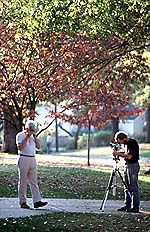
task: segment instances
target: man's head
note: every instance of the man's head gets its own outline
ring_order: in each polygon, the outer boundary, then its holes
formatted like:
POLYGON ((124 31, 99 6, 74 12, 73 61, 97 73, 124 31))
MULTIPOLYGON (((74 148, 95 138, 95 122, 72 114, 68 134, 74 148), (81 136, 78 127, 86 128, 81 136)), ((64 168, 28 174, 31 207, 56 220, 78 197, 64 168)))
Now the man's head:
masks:
POLYGON ((115 141, 120 144, 124 144, 128 139, 128 134, 122 131, 118 131, 115 135, 115 141))
POLYGON ((25 124, 25 129, 29 130, 30 131, 35 131, 36 127, 35 122, 32 120, 28 120, 25 124))

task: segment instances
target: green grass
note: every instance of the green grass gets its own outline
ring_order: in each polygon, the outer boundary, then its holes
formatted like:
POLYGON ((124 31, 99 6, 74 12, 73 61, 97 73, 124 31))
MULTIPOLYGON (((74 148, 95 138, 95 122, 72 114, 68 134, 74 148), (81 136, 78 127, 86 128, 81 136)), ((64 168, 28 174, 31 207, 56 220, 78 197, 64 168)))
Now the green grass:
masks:
MULTIPOLYGON (((96 199, 100 200, 103 199, 104 193, 106 189, 112 170, 111 168, 81 168, 71 167, 73 168, 65 167, 60 167, 38 166, 38 180, 41 193, 43 197, 54 198, 68 198, 91 199, 96 199)), ((17 197, 18 179, 17 165, 0 165, 0 180, 1 184, 0 189, 0 197, 17 197)), ((149 195, 149 191, 150 177, 143 174, 144 171, 141 170, 139 176, 139 181, 141 192, 141 200, 150 200, 149 195)), ((109 199, 124 199, 123 185, 118 175, 117 182, 117 196, 112 196, 111 192, 110 194, 109 199)), ((29 189, 28 191, 28 196, 31 196, 29 189)), ((122 170, 120 170, 123 175, 122 170)))
POLYGON ((140 156, 143 157, 149 157, 150 159, 150 151, 148 150, 140 150, 140 156))
POLYGON ((134 232, 149 232, 150 224, 150 215, 133 215, 127 214, 119 215, 109 215, 103 214, 99 215, 95 214, 67 213, 54 213, 50 214, 37 216, 33 216, 24 218, 11 219, 0 219, 0 231, 3 232, 36 232, 93 232, 134 232))

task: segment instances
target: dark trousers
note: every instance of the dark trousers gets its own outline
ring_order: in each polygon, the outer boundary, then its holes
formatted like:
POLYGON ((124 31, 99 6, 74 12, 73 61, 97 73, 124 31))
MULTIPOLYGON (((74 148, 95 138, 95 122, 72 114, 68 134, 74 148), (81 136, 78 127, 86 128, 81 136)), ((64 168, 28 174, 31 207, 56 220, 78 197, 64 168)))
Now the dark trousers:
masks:
POLYGON ((136 163, 128 164, 125 167, 124 172, 125 182, 127 183, 129 191, 132 197, 132 199, 126 191, 125 194, 125 202, 126 206, 130 208, 132 203, 133 205, 133 207, 137 209, 139 209, 140 203, 140 196, 138 182, 138 175, 140 168, 139 164, 137 161, 136 163))

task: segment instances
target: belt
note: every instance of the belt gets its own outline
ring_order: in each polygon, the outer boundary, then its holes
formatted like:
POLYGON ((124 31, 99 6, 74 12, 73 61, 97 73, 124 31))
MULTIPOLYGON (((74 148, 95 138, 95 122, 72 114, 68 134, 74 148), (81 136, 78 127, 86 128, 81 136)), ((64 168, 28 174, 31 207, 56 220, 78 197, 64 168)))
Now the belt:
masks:
POLYGON ((36 157, 34 156, 26 155, 20 154, 20 156, 29 157, 36 157))

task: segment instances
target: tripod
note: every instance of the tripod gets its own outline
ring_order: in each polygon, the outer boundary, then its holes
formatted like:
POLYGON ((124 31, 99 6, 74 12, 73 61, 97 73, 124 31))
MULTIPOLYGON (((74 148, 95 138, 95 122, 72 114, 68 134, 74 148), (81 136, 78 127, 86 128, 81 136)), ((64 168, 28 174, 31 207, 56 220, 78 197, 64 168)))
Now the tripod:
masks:
POLYGON ((105 204, 107 200, 109 192, 110 192, 112 185, 113 187, 113 195, 116 195, 117 181, 117 173, 118 173, 121 180, 125 188, 125 190, 124 190, 129 196, 131 199, 131 195, 129 191, 127 183, 125 182, 120 172, 118 167, 117 166, 118 161, 119 159, 115 157, 114 160, 115 160, 115 164, 116 164, 114 169, 112 171, 108 184, 105 195, 104 194, 104 198, 101 205, 100 210, 102 210, 102 212, 104 212, 105 204))

